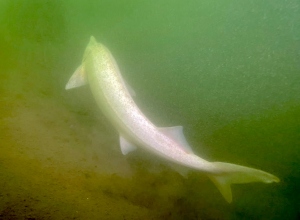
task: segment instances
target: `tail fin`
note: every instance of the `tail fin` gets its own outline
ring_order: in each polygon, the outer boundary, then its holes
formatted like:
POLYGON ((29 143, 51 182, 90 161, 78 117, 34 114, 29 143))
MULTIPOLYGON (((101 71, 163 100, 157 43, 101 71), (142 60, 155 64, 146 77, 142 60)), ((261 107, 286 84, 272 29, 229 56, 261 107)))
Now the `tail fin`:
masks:
POLYGON ((219 190, 220 192, 228 203, 231 203, 232 199, 231 184, 236 184, 254 182, 261 182, 268 183, 277 182, 281 181, 275 176, 269 173, 260 170, 228 163, 218 162, 213 162, 214 166, 222 171, 221 173, 217 174, 210 174, 208 175, 209 177, 219 190))

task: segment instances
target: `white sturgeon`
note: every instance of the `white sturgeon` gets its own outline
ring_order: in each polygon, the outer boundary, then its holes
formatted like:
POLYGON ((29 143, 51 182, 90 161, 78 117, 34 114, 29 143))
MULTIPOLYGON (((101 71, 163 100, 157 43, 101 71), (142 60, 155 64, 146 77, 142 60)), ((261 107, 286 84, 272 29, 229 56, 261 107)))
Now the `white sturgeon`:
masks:
POLYGON ((174 163, 193 169, 198 170, 208 175, 209 177, 219 190, 228 203, 232 201, 231 184, 235 184, 253 182, 262 182, 266 183, 279 182, 277 177, 261 170, 233 164, 221 162, 209 162, 194 154, 183 135, 181 126, 162 128, 156 127, 141 111, 132 99, 133 91, 125 82, 120 73, 119 69, 115 60, 110 52, 104 45, 97 43, 96 39, 92 36, 84 54, 81 66, 79 66, 66 85, 66 89, 74 88, 85 84, 89 84, 93 95, 98 105, 103 112, 120 134, 120 142, 121 150, 124 155, 134 150, 138 147, 143 148, 156 155, 174 163))

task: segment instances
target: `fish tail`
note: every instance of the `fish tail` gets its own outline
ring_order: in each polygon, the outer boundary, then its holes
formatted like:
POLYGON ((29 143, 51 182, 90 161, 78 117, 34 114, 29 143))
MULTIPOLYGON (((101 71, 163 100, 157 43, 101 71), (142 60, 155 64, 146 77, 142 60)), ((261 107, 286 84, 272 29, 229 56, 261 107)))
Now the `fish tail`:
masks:
POLYGON ((222 172, 215 174, 208 174, 209 177, 219 190, 220 192, 228 203, 231 203, 232 199, 231 184, 238 184, 254 182, 262 182, 266 183, 279 182, 279 178, 269 173, 256 169, 238 165, 228 163, 218 162, 213 162, 214 166, 222 172))

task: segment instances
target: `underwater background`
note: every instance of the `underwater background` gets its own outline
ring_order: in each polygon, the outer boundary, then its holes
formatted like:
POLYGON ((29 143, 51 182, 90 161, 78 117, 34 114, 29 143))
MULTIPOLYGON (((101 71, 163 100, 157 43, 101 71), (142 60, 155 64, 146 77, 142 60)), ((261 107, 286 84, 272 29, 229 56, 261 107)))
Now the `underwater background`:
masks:
POLYGON ((300 24, 300 2, 296 0, 225 0, 221 1, 201 0, 182 1, 104 0, 75 1, 69 0, 1 0, 0 6, 0 219, 300 219, 300 24), (118 134, 96 105, 88 86, 66 91, 64 87, 71 75, 80 64, 84 50, 91 35, 110 49, 116 60, 123 76, 136 92, 135 101, 144 113, 158 126, 169 126, 182 125, 187 139, 196 154, 210 161, 220 161, 234 163, 261 169, 279 177, 282 181, 277 184, 252 183, 233 186, 233 202, 228 204, 207 177, 199 172, 191 171, 186 179, 155 157, 149 155, 141 150, 125 156, 120 151, 118 134))

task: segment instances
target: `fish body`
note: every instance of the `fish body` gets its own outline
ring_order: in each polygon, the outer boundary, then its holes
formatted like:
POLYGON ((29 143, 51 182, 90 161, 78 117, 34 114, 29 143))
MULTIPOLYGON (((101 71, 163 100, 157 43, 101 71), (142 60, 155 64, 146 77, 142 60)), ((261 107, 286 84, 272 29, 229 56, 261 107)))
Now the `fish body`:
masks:
POLYGON ((140 147, 166 160, 176 164, 206 173, 217 187, 228 203, 232 201, 232 195, 230 185, 234 183, 263 182, 268 183, 280 181, 276 176, 260 170, 243 166, 228 163, 218 162, 209 162, 194 154, 191 148, 184 137, 181 126, 162 128, 155 126, 141 111, 133 100, 134 91, 128 85, 123 78, 116 62, 109 50, 103 45, 97 42, 95 38, 92 36, 84 54, 81 66, 74 73, 67 84, 65 89, 69 89, 87 84, 89 85, 97 104, 104 114, 111 122, 120 134, 120 144, 122 153, 126 154, 140 147))

